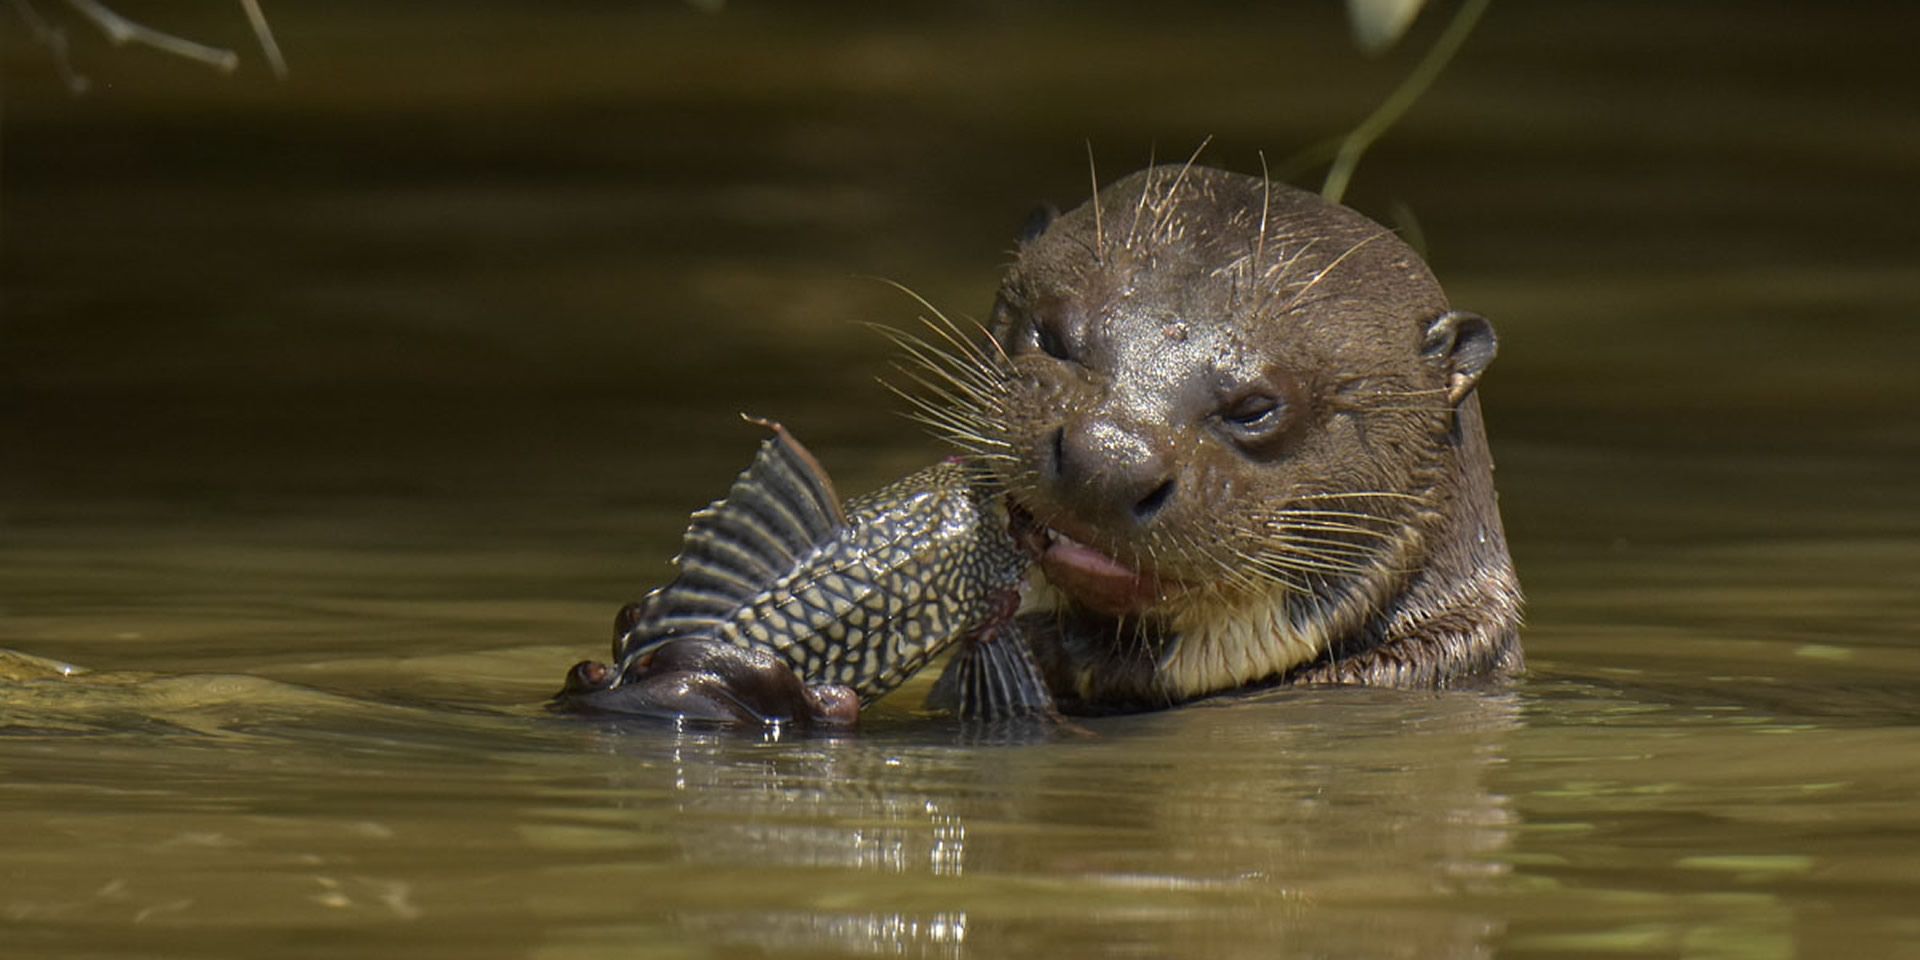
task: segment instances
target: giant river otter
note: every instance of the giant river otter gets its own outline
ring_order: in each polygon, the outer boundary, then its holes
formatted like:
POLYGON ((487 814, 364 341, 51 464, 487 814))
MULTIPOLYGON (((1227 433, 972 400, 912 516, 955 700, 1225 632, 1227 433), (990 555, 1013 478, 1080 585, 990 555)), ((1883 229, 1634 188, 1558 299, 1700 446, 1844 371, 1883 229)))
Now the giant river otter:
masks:
POLYGON ((990 463, 1011 500, 1047 529, 1039 609, 1022 617, 1058 701, 1071 712, 1148 709, 1262 684, 1342 683, 1429 688, 1519 672, 1521 595, 1503 535, 1476 388, 1495 352, 1495 333, 1485 318, 1454 310, 1422 260, 1388 230, 1347 209, 1278 183, 1197 166, 1156 166, 1123 179, 1065 215, 1031 226, 998 292, 989 329, 997 350, 953 353, 956 382, 943 424, 951 438, 990 463))

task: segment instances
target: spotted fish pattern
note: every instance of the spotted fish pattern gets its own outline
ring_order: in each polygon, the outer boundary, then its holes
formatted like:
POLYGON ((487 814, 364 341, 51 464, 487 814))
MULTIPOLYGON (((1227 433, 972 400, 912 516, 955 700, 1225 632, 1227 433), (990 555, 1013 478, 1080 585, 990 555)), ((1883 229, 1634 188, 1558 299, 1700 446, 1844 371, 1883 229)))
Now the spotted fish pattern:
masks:
POLYGON ((895 688, 958 640, 973 639, 956 662, 975 664, 974 648, 993 642, 992 657, 981 659, 997 678, 993 702, 960 699, 956 711, 966 716, 994 716, 1051 710, 1051 700, 1023 642, 1009 627, 1032 557, 1011 532, 1008 515, 979 466, 956 458, 916 472, 842 506, 824 470, 804 447, 777 423, 758 421, 773 432, 724 498, 693 515, 677 558, 678 576, 624 613, 608 687, 643 677, 651 654, 680 639, 714 640, 778 656, 807 684, 849 687, 866 706, 895 688), (1016 696, 1005 703, 996 698, 1008 690, 1016 696))

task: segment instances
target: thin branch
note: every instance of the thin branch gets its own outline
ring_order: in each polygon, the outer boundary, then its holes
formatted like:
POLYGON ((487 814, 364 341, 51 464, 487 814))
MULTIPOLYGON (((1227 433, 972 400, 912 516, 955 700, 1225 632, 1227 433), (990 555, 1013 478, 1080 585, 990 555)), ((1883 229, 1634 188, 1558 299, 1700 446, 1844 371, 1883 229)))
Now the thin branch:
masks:
POLYGON ((1465 0, 1432 47, 1401 84, 1366 118, 1342 140, 1321 191, 1323 198, 1334 203, 1340 203, 1362 154, 1383 134, 1425 93, 1462 45, 1489 4, 1489 0, 1465 0))
POLYGON ((205 64, 223 73, 230 73, 237 68, 239 57, 233 51, 209 46, 169 34, 127 19, 96 0, 66 0, 67 4, 84 17, 92 21, 114 46, 138 44, 205 64))
POLYGON ((50 50, 56 70, 72 95, 84 94, 90 87, 89 79, 72 68, 66 34, 63 28, 55 27, 44 19, 28 0, 13 0, 14 8, 28 28, 33 40, 50 50))
POLYGON ((261 8, 257 0, 240 0, 243 6, 265 57, 277 79, 284 81, 288 75, 288 68, 261 8))

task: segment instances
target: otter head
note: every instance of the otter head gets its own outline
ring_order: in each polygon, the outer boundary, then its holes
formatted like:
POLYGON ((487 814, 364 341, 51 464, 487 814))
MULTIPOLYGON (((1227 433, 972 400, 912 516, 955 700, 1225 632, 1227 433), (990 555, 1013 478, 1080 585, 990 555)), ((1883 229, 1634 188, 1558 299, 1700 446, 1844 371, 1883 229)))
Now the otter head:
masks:
POLYGON ((1196 167, 1162 166, 1135 173, 1064 215, 1030 224, 993 307, 991 337, 948 424, 962 442, 993 463, 1013 502, 1046 532, 1041 570, 1063 600, 1062 622, 1086 636, 1079 659, 1092 666, 1074 685, 1134 684, 1142 695, 1175 698, 1252 682, 1308 659, 1371 612, 1422 559, 1423 542, 1445 507, 1441 480, 1455 467, 1458 415, 1495 351, 1493 329, 1479 317, 1454 312, 1418 255, 1378 224, 1309 194, 1259 179, 1196 167))

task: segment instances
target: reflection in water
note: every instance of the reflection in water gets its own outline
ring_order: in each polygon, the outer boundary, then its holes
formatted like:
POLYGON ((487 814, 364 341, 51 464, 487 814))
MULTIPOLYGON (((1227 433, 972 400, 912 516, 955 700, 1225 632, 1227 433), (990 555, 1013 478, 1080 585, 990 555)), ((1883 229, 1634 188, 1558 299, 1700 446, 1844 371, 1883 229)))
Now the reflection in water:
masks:
MULTIPOLYGON (((772 954, 810 950, 831 949, 858 956, 886 956, 954 958, 969 956, 966 914, 935 913, 910 916, 897 913, 840 914, 807 912, 734 915, 719 912, 709 915, 684 918, 684 929, 698 942, 754 947, 772 954)), ((994 956, 974 949, 974 956, 994 956)))
POLYGON ((1091 736, 996 747, 928 744, 924 732, 874 731, 859 738, 748 743, 729 736, 607 734, 597 741, 609 760, 598 815, 527 829, 528 841, 557 853, 620 849, 624 831, 671 836, 680 878, 736 876, 742 887, 730 898, 672 905, 673 924, 692 940, 868 955, 993 957, 1049 944, 1200 945, 1211 956, 1259 955, 1277 942, 1296 950, 1454 957, 1487 956, 1501 927, 1494 918, 1397 907, 1440 893, 1473 892, 1501 875, 1515 814, 1486 782, 1519 718, 1518 698, 1511 692, 1433 696, 1344 691, 1296 693, 1202 707, 1170 716, 1097 720, 1091 736), (1343 762, 1354 751, 1370 757, 1365 766, 1343 762))

